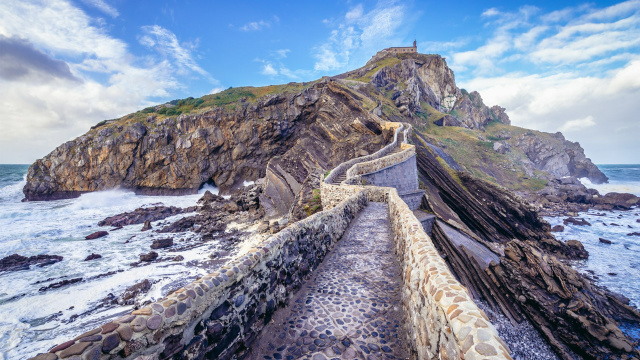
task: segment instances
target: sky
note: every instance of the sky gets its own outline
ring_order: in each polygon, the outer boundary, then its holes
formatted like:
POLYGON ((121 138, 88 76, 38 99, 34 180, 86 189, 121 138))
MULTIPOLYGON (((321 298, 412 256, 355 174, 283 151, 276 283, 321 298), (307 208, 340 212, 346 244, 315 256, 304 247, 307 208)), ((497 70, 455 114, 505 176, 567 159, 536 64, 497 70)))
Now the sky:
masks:
POLYGON ((117 118, 150 105, 191 96, 196 97, 239 86, 257 86, 314 80, 323 76, 334 75, 363 66, 378 50, 391 46, 410 46, 415 38, 420 53, 440 53, 454 71, 458 87, 478 91, 488 106, 504 106, 514 125, 549 132, 562 131, 566 138, 580 143, 594 163, 640 163, 640 0, 620 2, 544 1, 527 2, 509 1, 289 1, 101 0, 1 0, 0 5, 0 163, 30 163, 52 151, 57 146, 80 135, 101 120, 117 118))

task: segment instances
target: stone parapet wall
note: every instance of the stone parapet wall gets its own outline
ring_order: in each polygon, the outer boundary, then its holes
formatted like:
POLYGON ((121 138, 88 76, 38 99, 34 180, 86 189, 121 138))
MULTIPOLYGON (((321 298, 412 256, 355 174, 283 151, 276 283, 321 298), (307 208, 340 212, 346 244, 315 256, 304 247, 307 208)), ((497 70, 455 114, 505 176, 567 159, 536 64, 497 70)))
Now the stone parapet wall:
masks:
POLYGON ((284 305, 288 297, 299 288, 305 279, 322 261, 335 242, 339 240, 351 221, 368 203, 368 194, 361 189, 344 196, 339 204, 291 225, 242 256, 231 261, 217 271, 201 278, 158 301, 55 347, 49 353, 38 355, 34 359, 54 360, 59 358, 92 359, 136 358, 148 360, 174 357, 182 359, 199 358, 227 359, 242 356, 279 306, 284 305))
POLYGON ((391 226, 396 245, 396 253, 400 258, 403 271, 403 304, 407 317, 407 328, 413 349, 417 354, 418 359, 511 359, 508 347, 500 338, 497 332, 484 313, 472 300, 467 290, 455 279, 429 237, 424 231, 421 224, 407 205, 400 197, 395 189, 388 191, 388 199, 391 226))
POLYGON ((416 154, 415 147, 404 143, 401 146, 402 151, 393 154, 369 161, 359 163, 354 165, 347 170, 347 179, 356 176, 366 174, 373 173, 392 166, 407 160, 416 154))
POLYGON ((369 155, 356 158, 347 161, 339 165, 332 170, 323 181, 327 183, 334 183, 339 174, 345 172, 354 165, 358 163, 377 159, 391 153, 397 146, 399 133, 404 130, 405 126, 401 123, 391 123, 387 122, 382 128, 395 128, 393 141, 381 149, 374 153, 369 155))

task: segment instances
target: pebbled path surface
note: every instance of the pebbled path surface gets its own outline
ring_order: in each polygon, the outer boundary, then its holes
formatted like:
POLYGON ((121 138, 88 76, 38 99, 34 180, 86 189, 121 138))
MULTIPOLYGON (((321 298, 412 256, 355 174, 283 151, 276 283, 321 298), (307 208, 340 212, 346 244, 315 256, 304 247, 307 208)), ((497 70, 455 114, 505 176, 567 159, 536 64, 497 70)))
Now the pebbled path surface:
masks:
POLYGON ((335 359, 404 359, 409 357, 409 346, 404 324, 404 314, 401 301, 401 268, 394 255, 394 248, 389 226, 387 203, 371 203, 354 219, 342 238, 317 269, 314 274, 296 294, 287 308, 277 311, 272 321, 254 343, 254 348, 251 355, 251 359, 310 359, 314 360, 335 359))

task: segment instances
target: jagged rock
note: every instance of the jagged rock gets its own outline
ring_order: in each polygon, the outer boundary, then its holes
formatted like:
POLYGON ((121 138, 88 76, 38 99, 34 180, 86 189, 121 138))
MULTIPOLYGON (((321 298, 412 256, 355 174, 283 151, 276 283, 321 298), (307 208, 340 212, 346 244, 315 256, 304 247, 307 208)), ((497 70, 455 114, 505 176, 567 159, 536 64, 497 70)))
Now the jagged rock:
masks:
POLYGON ((91 240, 96 239, 107 236, 109 233, 106 231, 98 231, 86 236, 85 237, 86 240, 91 240))
POLYGON ((314 159, 313 167, 331 168, 363 149, 369 152, 375 151, 387 143, 388 137, 381 137, 382 129, 379 120, 362 107, 348 88, 331 81, 325 80, 310 85, 299 91, 265 96, 251 101, 238 102, 233 110, 228 107, 216 107, 195 113, 177 116, 157 117, 153 122, 120 120, 108 123, 58 147, 48 155, 33 164, 27 174, 27 183, 23 190, 26 200, 46 200, 74 197, 86 192, 116 188, 132 189, 138 193, 154 195, 195 193, 203 183, 213 183, 224 192, 241 187, 244 180, 264 177, 267 164, 290 151, 294 162, 280 165, 284 170, 299 169, 292 176, 302 182, 307 175, 304 169, 308 159, 314 159))
POLYGON ((490 110, 494 121, 498 121, 509 126, 511 123, 510 119, 506 113, 506 109, 501 107, 497 105, 493 105, 490 110))
POLYGON ((152 251, 146 254, 141 254, 140 257, 140 261, 145 262, 151 262, 157 259, 158 257, 158 253, 152 251))
POLYGON ((594 199, 594 202, 599 205, 611 206, 614 209, 624 210, 628 210, 632 207, 640 203, 640 198, 632 194, 624 193, 610 192, 603 196, 598 197, 594 199))
POLYGON ((159 249, 166 248, 172 246, 173 246, 173 239, 172 238, 168 238, 164 239, 155 239, 150 247, 152 249, 159 249))
POLYGON ((592 226, 592 224, 582 218, 577 218, 569 217, 565 219, 563 219, 563 221, 564 225, 568 225, 570 224, 580 226, 592 226))
POLYGON ((183 213, 186 213, 195 211, 195 207, 181 208, 173 206, 149 206, 151 207, 138 208, 131 212, 127 212, 109 217, 99 222, 97 226, 107 226, 120 227, 128 225, 144 223, 148 221, 154 221, 161 220, 165 218, 183 213))
POLYGON ((142 295, 146 294, 151 288, 152 284, 148 279, 146 279, 134 285, 127 288, 116 300, 117 303, 121 305, 133 305, 136 299, 142 295))
POLYGON ((462 126, 462 122, 461 122, 455 117, 450 115, 446 115, 441 118, 435 121, 434 122, 435 125, 442 126, 454 126, 458 127, 462 126))
POLYGON ((145 220, 147 221, 144 221, 144 224, 141 230, 142 231, 147 231, 153 228, 152 227, 152 226, 149 220, 145 220))
POLYGON ((505 154, 510 151, 510 146, 508 143, 500 142, 495 142, 493 145, 493 150, 501 154, 505 154))
POLYGON ((577 259, 588 259, 589 255, 588 251, 585 250, 583 245, 580 241, 576 240, 567 240, 566 244, 568 248, 567 253, 568 254, 570 258, 577 259))
POLYGON ((317 212, 322 211, 322 205, 320 197, 320 186, 322 179, 323 173, 322 169, 316 169, 315 171, 311 171, 305 180, 302 184, 289 213, 289 222, 292 223, 303 219, 317 212))
POLYGON ((50 265, 63 260, 63 256, 53 255, 37 255, 29 257, 22 256, 18 254, 13 254, 0 259, 0 271, 11 271, 28 270, 31 265, 43 266, 50 265))
POLYGON ((492 264, 490 268, 499 282, 518 297, 524 297, 525 301, 519 303, 523 311, 527 313, 532 322, 550 340, 550 344, 563 359, 573 359, 572 352, 587 358, 621 358, 631 356, 640 357, 640 352, 634 348, 633 343, 619 328, 615 319, 623 319, 637 323, 640 317, 638 312, 604 290, 596 286, 569 266, 557 260, 554 256, 545 254, 533 246, 518 240, 512 240, 504 249, 505 255, 499 264, 492 264))
POLYGON ((473 243, 460 247, 455 245, 442 230, 439 224, 434 225, 432 240, 453 271, 474 298, 483 298, 491 308, 518 322, 527 317, 563 359, 573 360, 575 354, 589 358, 631 358, 640 354, 633 346, 633 341, 624 335, 615 320, 622 320, 639 323, 640 314, 617 296, 601 288, 557 258, 584 259, 589 255, 578 241, 559 242, 550 235, 550 227, 528 203, 504 189, 475 178, 464 172, 455 172, 455 177, 435 158, 434 153, 424 148, 419 141, 414 141, 417 147, 417 162, 420 179, 427 189, 422 205, 448 224, 467 236, 467 241, 473 243))
POLYGON ((99 254, 92 253, 92 254, 88 256, 83 260, 85 261, 89 261, 101 258, 103 257, 99 254))
POLYGON ((74 278, 70 279, 66 279, 62 281, 50 284, 46 286, 39 288, 38 292, 43 292, 48 290, 55 289, 70 285, 79 282, 83 280, 83 278, 74 278))
POLYGON ((587 177, 594 183, 599 184, 607 181, 609 179, 584 155, 584 151, 578 142, 567 141, 561 133, 549 134, 530 131, 515 139, 514 145, 522 151, 523 151, 536 169, 545 171, 559 178, 567 176, 572 176, 578 178, 587 177))

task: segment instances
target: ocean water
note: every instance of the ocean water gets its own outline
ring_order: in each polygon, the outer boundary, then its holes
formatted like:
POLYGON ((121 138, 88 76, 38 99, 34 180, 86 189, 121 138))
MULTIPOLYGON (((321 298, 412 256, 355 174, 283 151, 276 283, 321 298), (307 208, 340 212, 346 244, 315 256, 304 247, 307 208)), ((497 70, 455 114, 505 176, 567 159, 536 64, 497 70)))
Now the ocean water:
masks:
MULTIPOLYGON (((628 235, 632 233, 640 233, 640 208, 637 207, 628 211, 601 211, 593 210, 577 215, 593 224, 589 226, 564 225, 565 231, 558 233, 554 233, 557 239, 564 241, 574 239, 581 241, 589 254, 589 260, 575 262, 574 266, 577 270, 594 278, 598 284, 606 287, 629 298, 633 306, 640 307, 640 236, 628 235), (612 244, 600 243, 599 238, 611 240, 612 244)), ((597 185, 592 184, 586 179, 581 179, 584 185, 596 189, 603 195, 609 192, 627 192, 640 196, 640 165, 597 165, 610 179, 609 183, 597 185)), ((562 220, 567 217, 545 217, 552 226, 563 225, 562 220)))
MULTIPOLYGON (((20 165, 0 165, 0 258, 16 253, 25 256, 44 254, 64 256, 63 261, 44 267, 33 267, 28 270, 0 273, 0 359, 25 359, 78 335, 130 310, 131 306, 102 306, 100 300, 111 294, 118 296, 128 287, 148 278, 154 284, 144 300, 154 300, 208 272, 200 263, 208 259, 209 254, 221 248, 215 240, 207 243, 196 243, 188 234, 158 234, 150 231, 140 232, 142 225, 131 225, 110 233, 107 237, 94 240, 84 240, 84 236, 99 230, 110 229, 97 227, 97 222, 107 217, 146 205, 159 203, 183 207, 193 206, 206 189, 218 192, 214 187, 202 189, 199 194, 170 197, 139 196, 127 191, 115 190, 85 194, 75 199, 40 202, 21 202, 25 176, 28 166, 20 165), (194 241, 193 248, 177 253, 170 250, 155 250, 162 257, 184 256, 184 261, 177 262, 169 261, 134 267, 128 264, 138 261, 140 254, 149 252, 152 239, 174 237, 174 243, 187 245, 194 241), (62 280, 82 277, 83 281, 53 290, 39 291, 40 288, 62 280), (92 253, 103 255, 101 259, 84 262, 85 257, 92 253)), ((152 223, 156 230, 162 223, 180 218, 185 214, 152 223)))

